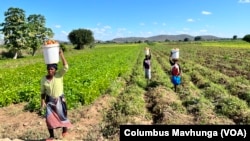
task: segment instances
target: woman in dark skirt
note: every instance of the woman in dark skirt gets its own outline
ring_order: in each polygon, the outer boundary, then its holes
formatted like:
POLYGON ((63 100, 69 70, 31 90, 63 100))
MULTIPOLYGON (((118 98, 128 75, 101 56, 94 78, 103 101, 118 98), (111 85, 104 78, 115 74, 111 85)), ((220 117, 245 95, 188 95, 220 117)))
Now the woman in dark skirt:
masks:
POLYGON ((144 73, 146 80, 147 78, 147 84, 148 86, 149 80, 151 80, 151 53, 147 55, 146 54, 144 59, 143 62, 144 73))

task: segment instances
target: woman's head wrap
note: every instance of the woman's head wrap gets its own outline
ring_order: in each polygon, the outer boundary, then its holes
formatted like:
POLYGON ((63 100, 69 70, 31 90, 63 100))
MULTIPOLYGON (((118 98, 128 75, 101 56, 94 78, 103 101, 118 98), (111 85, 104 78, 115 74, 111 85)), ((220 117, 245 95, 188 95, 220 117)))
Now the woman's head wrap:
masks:
POLYGON ((47 69, 51 68, 52 66, 56 71, 57 69, 57 64, 47 64, 47 69))

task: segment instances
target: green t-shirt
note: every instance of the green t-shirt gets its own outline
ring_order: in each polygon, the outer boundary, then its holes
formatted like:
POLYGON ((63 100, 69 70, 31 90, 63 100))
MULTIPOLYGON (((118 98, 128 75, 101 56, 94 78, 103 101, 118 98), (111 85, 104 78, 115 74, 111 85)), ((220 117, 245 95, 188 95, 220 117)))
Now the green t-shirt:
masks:
POLYGON ((68 65, 65 65, 61 70, 57 71, 54 77, 50 81, 46 79, 46 76, 44 76, 41 80, 41 94, 45 94, 51 96, 55 98, 57 98, 63 94, 64 93, 63 88, 63 78, 64 74, 68 71, 68 65))

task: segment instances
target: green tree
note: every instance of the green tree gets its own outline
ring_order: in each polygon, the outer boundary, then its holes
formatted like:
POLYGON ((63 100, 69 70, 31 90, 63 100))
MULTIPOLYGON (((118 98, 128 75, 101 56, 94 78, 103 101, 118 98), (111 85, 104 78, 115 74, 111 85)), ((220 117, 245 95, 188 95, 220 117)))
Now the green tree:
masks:
POLYGON ((184 41, 187 42, 189 41, 189 38, 184 38, 184 41))
POLYGON ((250 43, 250 34, 248 34, 246 35, 241 39, 243 40, 250 43))
POLYGON ((233 40, 236 40, 237 39, 237 35, 234 35, 233 38, 233 40))
POLYGON ((11 7, 4 13, 5 18, 5 22, 1 23, 0 26, 3 26, 2 30, 1 28, 0 30, 4 35, 4 43, 7 45, 5 46, 11 50, 9 51, 13 51, 14 55, 13 59, 17 59, 18 55, 18 52, 22 50, 20 49, 25 49, 26 39, 26 32, 25 32, 27 28, 25 15, 25 11, 19 8, 15 8, 11 7))
POLYGON ((202 37, 200 36, 196 36, 194 39, 194 41, 201 41, 202 39, 202 37))
POLYGON ((44 27, 46 22, 45 17, 39 14, 32 14, 34 15, 30 15, 27 19, 28 31, 28 45, 32 50, 32 55, 33 57, 38 49, 39 49, 46 38, 50 38, 53 37, 54 33, 53 33, 52 29, 44 27))
POLYGON ((165 39, 165 42, 170 42, 170 40, 169 39, 165 39))
POLYGON ((76 49, 84 49, 85 44, 86 45, 89 45, 93 43, 94 41, 94 39, 92 31, 87 29, 83 29, 79 28, 81 29, 74 30, 69 33, 68 38, 73 45, 76 45, 76 49))

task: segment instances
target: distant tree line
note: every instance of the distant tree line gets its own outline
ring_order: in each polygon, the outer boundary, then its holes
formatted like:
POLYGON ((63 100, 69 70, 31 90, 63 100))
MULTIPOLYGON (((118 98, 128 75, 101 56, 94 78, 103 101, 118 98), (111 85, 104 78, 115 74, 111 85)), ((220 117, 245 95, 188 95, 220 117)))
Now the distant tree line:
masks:
MULTIPOLYGON (((32 49, 32 56, 34 56, 38 49, 42 46, 43 42, 49 38, 53 38, 54 34, 51 28, 46 28, 46 20, 44 16, 39 14, 32 14, 26 17, 24 9, 10 7, 4 14, 5 18, 3 23, 0 23, 0 29, 0 33, 4 35, 4 42, 5 46, 10 52, 14 56, 13 59, 17 59, 18 56, 22 49, 32 49)), ((84 49, 86 44, 90 47, 94 47, 95 40, 92 31, 87 29, 81 28, 72 30, 68 35, 68 39, 75 47, 75 49, 84 49)), ((247 34, 241 39, 247 42, 250 42, 250 34, 247 34)), ((136 43, 145 43, 152 44, 153 41, 144 40, 146 41, 138 40, 140 41, 133 41, 136 43)), ((194 37, 194 41, 199 41, 203 40, 201 36, 194 37)), ((191 40, 188 38, 183 39, 178 41, 183 41, 187 42, 191 40)), ((237 35, 235 35, 231 38, 236 41, 237 35)), ((165 42, 169 42, 170 40, 166 38, 165 42)), ((59 46, 65 48, 64 44, 59 46)), ((129 44, 129 41, 124 42, 129 44)), ((111 40, 107 42, 112 42, 111 40)))

